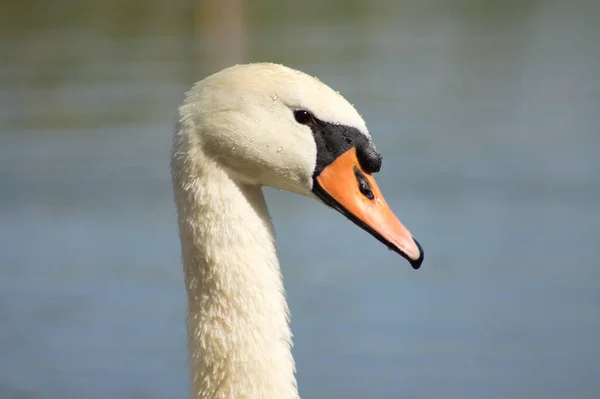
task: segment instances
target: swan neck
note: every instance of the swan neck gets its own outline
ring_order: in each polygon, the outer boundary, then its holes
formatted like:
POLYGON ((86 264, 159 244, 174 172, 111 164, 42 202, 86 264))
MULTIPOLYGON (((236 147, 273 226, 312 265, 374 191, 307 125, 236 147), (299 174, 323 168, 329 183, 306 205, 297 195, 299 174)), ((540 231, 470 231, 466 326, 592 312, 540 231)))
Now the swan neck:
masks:
POLYGON ((276 250, 273 230, 261 188, 235 181, 224 170, 197 151, 190 151, 176 141, 172 161, 173 178, 188 302, 187 334, 193 398, 298 398, 291 347, 288 311, 276 250), (193 160, 188 154, 195 154, 193 160))

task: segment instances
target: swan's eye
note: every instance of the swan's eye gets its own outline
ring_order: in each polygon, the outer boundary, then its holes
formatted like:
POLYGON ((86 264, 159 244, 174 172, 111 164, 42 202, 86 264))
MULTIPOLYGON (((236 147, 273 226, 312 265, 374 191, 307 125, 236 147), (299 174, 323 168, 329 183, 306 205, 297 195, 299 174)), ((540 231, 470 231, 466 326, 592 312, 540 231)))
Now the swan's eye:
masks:
POLYGON ((295 112, 294 110, 294 115, 295 119, 298 123, 306 125, 310 123, 313 119, 313 116, 308 111, 304 110, 296 110, 295 112))

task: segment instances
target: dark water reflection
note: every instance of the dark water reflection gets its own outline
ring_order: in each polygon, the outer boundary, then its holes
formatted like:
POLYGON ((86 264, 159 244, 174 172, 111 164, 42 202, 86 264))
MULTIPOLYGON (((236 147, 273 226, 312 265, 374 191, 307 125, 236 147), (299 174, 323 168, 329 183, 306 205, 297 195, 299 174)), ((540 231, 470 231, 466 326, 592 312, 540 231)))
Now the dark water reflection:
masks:
POLYGON ((267 194, 275 223, 292 314, 301 395, 308 398, 428 398, 444 396, 454 398, 594 398, 600 389, 600 251, 595 243, 600 234, 600 52, 596 2, 473 2, 342 2, 326 5, 277 4, 263 1, 243 6, 228 0, 229 9, 183 2, 103 2, 14 4, 2 18, 0 117, 0 397, 5 398, 172 398, 188 394, 184 329, 185 298, 167 164, 175 109, 189 85, 209 72, 238 60, 273 60, 306 70, 343 92, 361 110, 386 160, 379 180, 388 201, 426 248, 426 263, 418 273, 338 215, 306 199, 270 190, 267 194))

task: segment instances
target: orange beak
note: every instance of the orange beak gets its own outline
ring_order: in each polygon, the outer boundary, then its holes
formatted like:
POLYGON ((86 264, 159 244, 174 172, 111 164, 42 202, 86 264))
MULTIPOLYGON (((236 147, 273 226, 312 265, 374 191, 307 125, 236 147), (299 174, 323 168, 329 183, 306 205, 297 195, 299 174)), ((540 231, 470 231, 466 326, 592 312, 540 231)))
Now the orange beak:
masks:
POLYGON ((423 260, 423 251, 420 245, 398 219, 391 210, 384 199, 373 177, 362 169, 358 160, 355 148, 351 148, 325 167, 319 175, 315 177, 313 191, 323 202, 337 210, 368 232, 391 249, 406 258, 414 269, 419 269, 423 260))

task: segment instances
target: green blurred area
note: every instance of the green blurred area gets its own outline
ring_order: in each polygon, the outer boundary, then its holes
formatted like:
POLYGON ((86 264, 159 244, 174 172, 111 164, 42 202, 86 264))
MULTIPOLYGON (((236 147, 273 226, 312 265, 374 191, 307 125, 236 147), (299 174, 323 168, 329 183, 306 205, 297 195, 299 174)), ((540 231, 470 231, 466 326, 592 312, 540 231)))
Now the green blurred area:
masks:
MULTIPOLYGON (((302 67, 327 63, 345 64, 344 71, 366 59, 376 64, 381 53, 396 60, 399 69, 420 51, 448 52, 449 47, 468 63, 475 57, 497 57, 501 55, 516 62, 523 56, 531 24, 548 9, 558 8, 560 12, 579 18, 589 26, 593 26, 594 12, 599 9, 592 0, 553 5, 549 1, 445 0, 421 1, 312 1, 298 2, 225 0, 221 1, 29 1, 5 3, 0 19, 2 63, 0 79, 9 99, 5 128, 65 128, 83 123, 87 126, 99 126, 105 123, 135 123, 140 120, 156 121, 166 118, 165 109, 176 100, 175 94, 207 74, 234 63, 267 60, 302 67), (69 95, 69 90, 75 87, 107 91, 106 85, 124 85, 139 93, 144 101, 128 101, 124 95, 98 93, 103 108, 99 108, 92 92, 69 95), (154 94, 150 87, 160 86, 160 95, 154 94)), ((350 70, 354 81, 368 70, 350 70)))

